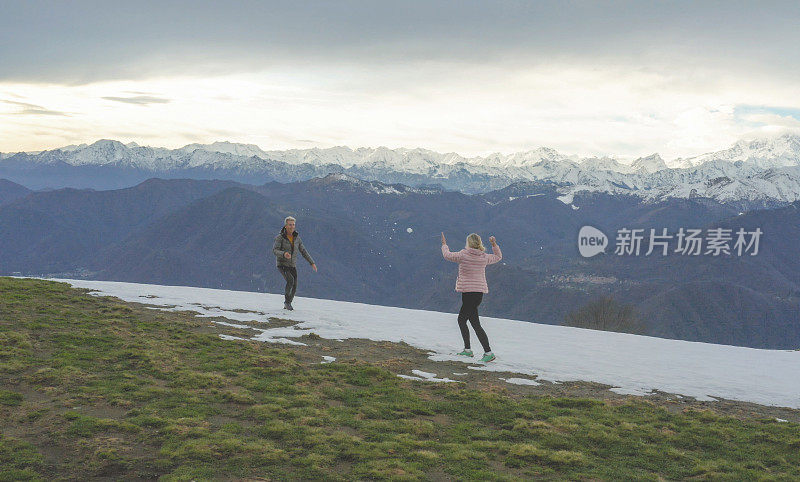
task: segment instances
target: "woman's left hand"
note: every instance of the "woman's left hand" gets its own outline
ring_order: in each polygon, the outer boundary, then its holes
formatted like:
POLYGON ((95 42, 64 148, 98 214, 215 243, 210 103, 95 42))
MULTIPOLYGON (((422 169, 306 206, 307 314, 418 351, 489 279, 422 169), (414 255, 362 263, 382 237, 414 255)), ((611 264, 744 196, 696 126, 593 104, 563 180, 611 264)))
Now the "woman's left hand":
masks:
POLYGON ((497 245, 496 240, 494 236, 490 236, 489 240, 492 245, 497 245))

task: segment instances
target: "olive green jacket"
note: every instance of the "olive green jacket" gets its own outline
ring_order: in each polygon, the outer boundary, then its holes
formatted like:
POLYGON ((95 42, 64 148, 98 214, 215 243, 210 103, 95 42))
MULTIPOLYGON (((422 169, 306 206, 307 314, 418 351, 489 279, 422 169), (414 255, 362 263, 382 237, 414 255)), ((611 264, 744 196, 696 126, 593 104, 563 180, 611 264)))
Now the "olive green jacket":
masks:
POLYGON ((293 243, 287 238, 285 227, 283 227, 280 232, 275 238, 273 246, 273 252, 276 257, 277 262, 277 266, 296 267, 297 251, 311 264, 315 264, 314 260, 306 250, 300 237, 296 230, 293 234, 293 243), (283 254, 287 252, 291 253, 291 258, 287 259, 283 254))

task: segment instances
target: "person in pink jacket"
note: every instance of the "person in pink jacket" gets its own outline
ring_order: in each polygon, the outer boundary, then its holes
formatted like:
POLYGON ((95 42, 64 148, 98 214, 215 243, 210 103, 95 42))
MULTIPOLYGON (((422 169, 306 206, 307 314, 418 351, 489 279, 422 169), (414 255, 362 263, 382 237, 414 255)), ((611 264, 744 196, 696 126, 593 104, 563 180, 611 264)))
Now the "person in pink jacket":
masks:
POLYGON ((459 263, 459 267, 455 290, 462 293, 462 305, 459 312, 458 321, 465 348, 459 355, 472 357, 473 353, 470 347, 470 336, 467 324, 468 319, 485 351, 481 361, 486 362, 493 361, 496 357, 491 351, 487 336, 480 324, 478 312, 478 306, 481 302, 484 293, 488 293, 488 288, 485 276, 485 266, 499 262, 502 258, 502 254, 494 236, 489 237, 492 248, 492 254, 486 253, 479 234, 471 233, 467 238, 466 247, 458 252, 450 252, 443 231, 441 236, 442 246, 442 255, 446 260, 459 263))

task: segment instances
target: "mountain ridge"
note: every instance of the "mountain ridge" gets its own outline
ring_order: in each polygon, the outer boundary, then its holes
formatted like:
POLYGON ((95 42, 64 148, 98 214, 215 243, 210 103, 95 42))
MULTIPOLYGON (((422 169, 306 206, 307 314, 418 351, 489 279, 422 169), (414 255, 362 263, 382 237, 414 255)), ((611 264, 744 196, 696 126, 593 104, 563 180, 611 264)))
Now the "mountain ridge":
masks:
POLYGON ((253 144, 238 144, 225 141, 208 144, 192 144, 176 149, 149 147, 107 139, 88 145, 84 144, 33 153, 4 154, 0 162, 0 176, 29 187, 74 187, 117 188, 135 184, 149 177, 187 177, 199 179, 225 179, 252 184, 301 181, 333 173, 342 174, 365 180, 415 187, 434 184, 468 193, 489 192, 519 181, 559 183, 562 196, 584 191, 601 191, 614 194, 629 193, 650 201, 668 198, 710 197, 722 202, 741 203, 745 208, 781 206, 800 199, 800 135, 787 133, 773 138, 738 142, 728 149, 689 158, 666 161, 657 153, 638 158, 628 165, 613 157, 588 157, 568 156, 546 147, 504 155, 499 153, 469 158, 455 153, 441 153, 421 148, 350 148, 345 146, 266 151, 253 144))

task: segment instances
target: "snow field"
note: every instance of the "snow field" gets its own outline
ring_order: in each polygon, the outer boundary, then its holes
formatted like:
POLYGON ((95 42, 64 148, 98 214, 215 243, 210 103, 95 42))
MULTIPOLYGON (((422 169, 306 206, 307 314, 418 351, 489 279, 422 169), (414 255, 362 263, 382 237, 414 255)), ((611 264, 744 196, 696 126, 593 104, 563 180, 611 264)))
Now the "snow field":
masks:
MULTIPOLYGON (((615 393, 646 395, 656 390, 711 401, 721 398, 800 409, 800 351, 770 350, 702 343, 533 323, 481 316, 481 320, 498 358, 490 364, 468 367, 477 370, 511 372, 537 378, 536 382, 590 381, 610 385, 615 393)), ((405 342, 414 347, 432 352, 430 358, 435 361, 451 360, 465 362, 463 358, 452 354, 461 342, 455 314, 320 299, 296 297, 294 312, 283 311, 283 295, 202 288, 101 281, 54 279, 78 287, 96 290, 93 294, 161 306, 167 311, 193 310, 203 317, 224 317, 234 321, 257 321, 265 326, 251 339, 275 343, 303 344, 293 339, 312 331, 323 338, 332 339, 364 338, 377 341, 405 342), (296 326, 269 328, 269 317, 290 318, 299 322, 296 326)), ((420 372, 416 378, 435 381, 435 374, 420 372)), ((511 377, 507 383, 523 383, 511 377)), ((235 327, 247 327, 231 323, 235 327)))

